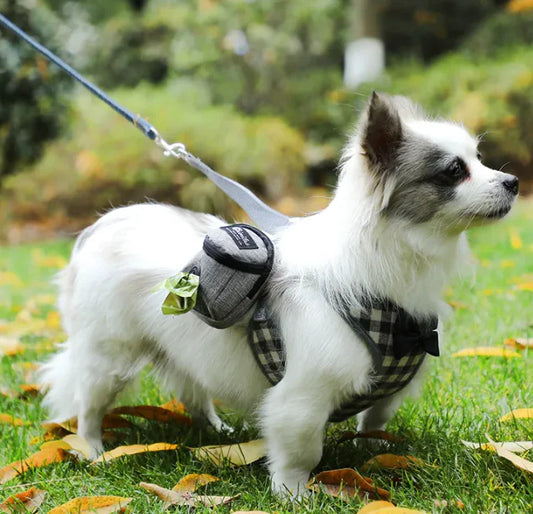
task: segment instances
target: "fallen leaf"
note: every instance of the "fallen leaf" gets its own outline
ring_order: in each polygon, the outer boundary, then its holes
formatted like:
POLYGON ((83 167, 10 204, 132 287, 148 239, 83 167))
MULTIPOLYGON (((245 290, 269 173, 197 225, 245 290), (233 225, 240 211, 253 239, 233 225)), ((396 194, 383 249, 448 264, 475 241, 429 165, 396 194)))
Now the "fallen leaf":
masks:
POLYGON ((0 335, 0 356, 12 356, 20 354, 24 352, 26 348, 24 346, 17 338, 0 335))
POLYGON ((25 512, 29 512, 33 513, 36 512, 44 500, 46 495, 46 491, 31 487, 31 488, 11 496, 2 503, 0 505, 0 512, 12 513, 17 512, 21 512, 23 508, 25 512))
MULTIPOLYGON (((370 479, 364 477, 353 469, 349 468, 324 471, 315 476, 312 481, 315 485, 324 484, 327 493, 333 496, 338 497, 346 496, 351 497, 357 496, 362 497, 368 496, 373 499, 382 498, 388 499, 391 496, 389 492, 374 485, 370 479)), ((317 489, 310 486, 315 490, 317 489)))
POLYGON ((515 419, 533 419, 533 408, 522 408, 520 409, 516 409, 505 415, 500 418, 499 422, 507 421, 515 419))
MULTIPOLYGON (((415 510, 407 508, 393 506, 391 507, 387 506, 376 510, 366 511, 367 512, 373 512, 376 514, 427 514, 426 511, 415 510)), ((363 511, 359 510, 357 514, 359 514, 363 511)))
POLYGON ((516 286, 518 290, 527 291, 533 292, 533 282, 523 282, 525 283, 520 283, 516 286))
POLYGON ((337 442, 343 442, 349 440, 357 438, 364 438, 390 441, 393 442, 401 442, 405 439, 401 437, 383 430, 374 430, 367 432, 358 432, 348 431, 341 433, 337 442))
POLYGON ((32 397, 32 398, 37 396, 43 392, 43 385, 39 384, 22 384, 18 387, 23 391, 19 394, 19 398, 28 398, 32 397))
POLYGON ((434 500, 434 503, 435 507, 439 508, 454 507, 462 510, 465 506, 463 502, 459 500, 452 500, 448 502, 447 500, 434 500))
POLYGON ((504 342, 505 345, 515 349, 522 350, 528 348, 533 348, 533 338, 507 338, 504 342))
POLYGON ((415 466, 426 466, 426 463, 420 459, 410 455, 404 456, 397 455, 388 453, 389 454, 384 454, 378 455, 367 461, 361 468, 362 471, 367 471, 373 469, 406 469, 415 466))
POLYGON ((48 514, 79 514, 86 513, 109 514, 115 512, 119 512, 132 501, 132 498, 128 498, 116 496, 88 496, 84 497, 78 497, 68 502, 49 511, 48 514))
POLYGON ((214 445, 195 448, 189 448, 193 453, 196 458, 204 462, 210 462, 221 467, 226 460, 233 465, 238 466, 246 465, 254 462, 262 458, 266 455, 265 445, 263 439, 258 439, 243 443, 228 445, 214 445))
POLYGON ((495 451, 495 446, 499 446, 508 451, 515 453, 521 453, 533 449, 533 441, 520 441, 504 442, 482 443, 471 442, 463 440, 462 439, 462 443, 469 448, 488 450, 495 451))
POLYGON ((148 445, 135 444, 135 445, 120 446, 110 451, 104 453, 98 458, 91 462, 92 465, 103 462, 107 462, 123 456, 151 452, 174 450, 178 448, 178 444, 173 444, 161 442, 148 445))
POLYGON ((61 268, 66 267, 67 263, 66 259, 61 256, 53 255, 46 256, 40 249, 34 249, 31 253, 33 262, 39 267, 48 268, 61 268))
POLYGON ((498 347, 475 347, 473 348, 467 348, 452 354, 452 357, 475 356, 484 356, 507 357, 511 358, 518 357, 522 356, 518 353, 504 348, 498 347))
POLYGON ((510 229, 510 238, 511 248, 514 249, 521 249, 523 246, 523 244, 518 231, 517 231, 514 227, 510 229))
POLYGON ((161 405, 160 406, 160 407, 173 412, 181 414, 185 414, 187 411, 185 405, 181 402, 175 398, 161 405))
POLYGON ((0 285, 9 285, 13 286, 18 287, 22 286, 22 281, 19 276, 12 272, 8 271, 0 271, 0 285))
POLYGON ((533 474, 533 462, 523 458, 505 449, 498 445, 487 435, 486 436, 488 440, 494 447, 496 451, 499 456, 508 460, 520 469, 533 474))
POLYGON ((156 484, 141 482, 140 486, 156 495, 165 502, 164 508, 167 508, 173 505, 195 507, 202 505, 209 507, 213 507, 228 504, 240 495, 232 496, 215 496, 197 495, 188 491, 181 493, 161 487, 156 484))
POLYGON ((16 426, 22 426, 24 423, 21 419, 15 418, 11 415, 2 413, 0 413, 0 424, 6 424, 16 426))
POLYGON ((83 456, 88 459, 90 458, 91 448, 89 444, 85 439, 80 436, 76 434, 69 434, 62 438, 62 439, 45 442, 41 446, 41 451, 50 448, 60 448, 69 451, 73 451, 83 456))
POLYGON ((190 492, 196 491, 197 488, 207 484, 213 482, 219 481, 220 479, 214 476, 207 474, 189 474, 184 477, 174 486, 172 490, 179 493, 190 492))
POLYGON ((467 309, 468 307, 468 305, 462 302, 453 300, 448 301, 448 303, 450 306, 456 309, 467 309))
POLYGON ((70 456, 63 448, 51 448, 49 449, 41 450, 29 456, 28 458, 13 462, 0 469, 0 483, 4 483, 20 474, 24 473, 27 469, 32 468, 41 467, 47 465, 64 461, 70 456))
POLYGON ((386 507, 393 507, 395 506, 391 503, 387 501, 377 500, 379 501, 374 501, 369 503, 362 508, 356 513, 359 514, 363 514, 374 513, 386 507))
MULTIPOLYGON (((59 433, 63 437, 65 431, 72 433, 77 433, 77 418, 72 418, 61 423, 53 422, 46 422, 41 424, 47 433, 59 433)), ((106 414, 103 419, 102 424, 102 429, 121 428, 125 428, 133 426, 131 422, 121 416, 114 414, 106 414)))
POLYGON ((169 422, 189 425, 193 424, 191 418, 180 413, 162 407, 141 405, 142 406, 126 406, 118 407, 112 410, 110 414, 124 415, 128 415, 140 417, 150 420, 169 423, 169 422))

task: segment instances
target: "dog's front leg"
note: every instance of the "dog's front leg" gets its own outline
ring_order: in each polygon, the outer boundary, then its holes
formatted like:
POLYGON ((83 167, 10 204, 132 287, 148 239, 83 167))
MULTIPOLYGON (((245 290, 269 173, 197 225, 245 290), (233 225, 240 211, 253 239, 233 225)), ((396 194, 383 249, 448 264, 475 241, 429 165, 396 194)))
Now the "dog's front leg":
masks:
POLYGON ((298 497, 306 494, 306 484, 308 480, 310 471, 319 463, 322 455, 322 449, 324 428, 328 418, 328 410, 321 401, 320 392, 312 388, 308 383, 296 390, 293 384, 289 389, 283 380, 267 392, 262 408, 262 417, 263 433, 266 440, 273 492, 280 495, 298 497))

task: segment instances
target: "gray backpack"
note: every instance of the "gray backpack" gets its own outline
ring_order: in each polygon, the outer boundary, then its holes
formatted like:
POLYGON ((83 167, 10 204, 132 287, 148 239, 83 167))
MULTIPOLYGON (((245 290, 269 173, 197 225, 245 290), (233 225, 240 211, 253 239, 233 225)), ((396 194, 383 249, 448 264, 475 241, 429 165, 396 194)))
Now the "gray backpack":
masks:
POLYGON ((165 281, 164 287, 170 291, 162 307, 164 314, 181 314, 191 310, 206 323, 217 328, 226 328, 238 322, 252 307, 265 286, 273 266, 274 254, 273 243, 265 233, 255 227, 244 224, 235 224, 221 227, 207 234, 204 240, 202 251, 195 256, 180 273, 165 281))

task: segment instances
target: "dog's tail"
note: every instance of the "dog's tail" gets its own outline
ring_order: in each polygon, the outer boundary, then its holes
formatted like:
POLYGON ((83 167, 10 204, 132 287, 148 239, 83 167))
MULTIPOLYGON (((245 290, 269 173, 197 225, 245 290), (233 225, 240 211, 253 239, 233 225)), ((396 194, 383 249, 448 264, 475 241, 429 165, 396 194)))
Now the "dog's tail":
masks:
POLYGON ((47 362, 42 365, 38 373, 38 377, 39 383, 43 384, 46 391, 43 401, 43 405, 48 409, 51 421, 61 422, 78 415, 77 380, 78 380, 76 367, 73 364, 71 357, 71 349, 68 342, 63 345, 62 350, 57 353, 47 362))

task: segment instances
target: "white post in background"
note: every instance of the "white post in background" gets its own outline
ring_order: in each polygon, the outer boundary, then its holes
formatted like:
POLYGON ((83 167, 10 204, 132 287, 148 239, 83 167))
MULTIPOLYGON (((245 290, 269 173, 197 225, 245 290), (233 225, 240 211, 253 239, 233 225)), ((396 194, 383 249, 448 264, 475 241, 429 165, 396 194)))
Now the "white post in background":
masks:
POLYGON ((379 15, 379 0, 351 0, 348 24, 348 42, 345 48, 344 71, 344 83, 347 88, 355 89, 362 83, 375 80, 379 77, 385 68, 385 50, 384 43, 380 38, 379 15))

